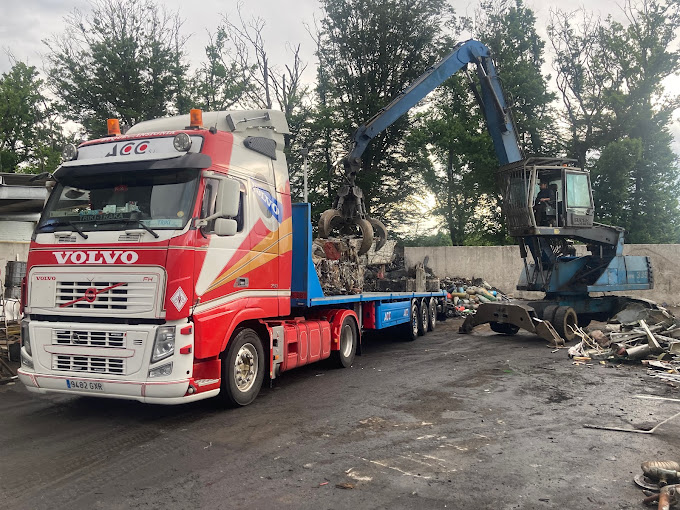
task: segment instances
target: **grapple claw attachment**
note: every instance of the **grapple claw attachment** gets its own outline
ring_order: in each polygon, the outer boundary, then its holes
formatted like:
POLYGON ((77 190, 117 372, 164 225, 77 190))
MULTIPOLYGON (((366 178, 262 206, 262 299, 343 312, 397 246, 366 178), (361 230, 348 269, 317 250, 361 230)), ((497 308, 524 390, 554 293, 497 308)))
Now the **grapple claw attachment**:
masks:
POLYGON ((358 250, 358 255, 362 255, 368 252, 373 242, 374 237, 373 232, 373 226, 369 220, 360 218, 356 218, 354 222, 359 228, 361 231, 361 244, 358 250))
POLYGON ((347 219, 343 217, 342 213, 336 209, 330 209, 323 212, 320 217, 318 225, 318 236, 321 238, 328 238, 332 232, 336 231, 340 234, 356 233, 356 228, 359 228, 361 242, 358 248, 358 254, 362 255, 368 252, 375 239, 377 251, 385 244, 387 238, 387 229, 381 221, 374 218, 361 218, 359 217, 347 219))
POLYGON ((321 214, 318 225, 318 236, 321 238, 328 238, 330 234, 334 229, 343 225, 344 223, 341 212, 336 209, 328 209, 321 214))
POLYGON ((367 218, 371 224, 373 228, 373 236, 376 241, 376 245, 375 250, 377 251, 381 249, 385 244, 387 240, 387 230, 384 224, 379 220, 375 218, 367 218))

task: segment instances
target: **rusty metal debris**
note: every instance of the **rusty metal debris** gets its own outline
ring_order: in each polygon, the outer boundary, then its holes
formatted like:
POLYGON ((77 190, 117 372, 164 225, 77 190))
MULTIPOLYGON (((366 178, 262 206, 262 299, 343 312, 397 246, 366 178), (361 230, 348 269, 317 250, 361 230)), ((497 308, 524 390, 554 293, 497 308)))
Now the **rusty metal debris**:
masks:
POLYGON ((648 366, 650 375, 680 382, 680 358, 676 355, 680 354, 680 324, 670 312, 662 308, 644 310, 635 308, 622 311, 617 317, 625 321, 618 324, 611 324, 601 327, 583 329, 578 327, 572 328, 575 334, 581 341, 568 350, 570 358, 620 362, 625 361, 640 362, 648 366))
POLYGON ((650 461, 646 461, 641 464, 642 473, 635 476, 634 480, 636 484, 644 489, 643 492, 647 497, 643 500, 643 504, 650 504, 658 502, 658 509, 668 510, 673 505, 680 503, 680 485, 677 485, 680 480, 680 464, 674 461, 660 460, 654 460, 650 461))
POLYGON ((658 501, 657 510, 669 510, 673 506, 680 503, 680 485, 669 485, 662 488, 659 493, 649 496, 643 500, 643 503, 650 504, 658 501))
POLYGON ((339 239, 317 239, 313 241, 312 258, 322 289, 326 295, 339 295, 356 294, 362 292, 364 281, 364 267, 360 262, 356 246, 352 238, 343 238, 339 239))

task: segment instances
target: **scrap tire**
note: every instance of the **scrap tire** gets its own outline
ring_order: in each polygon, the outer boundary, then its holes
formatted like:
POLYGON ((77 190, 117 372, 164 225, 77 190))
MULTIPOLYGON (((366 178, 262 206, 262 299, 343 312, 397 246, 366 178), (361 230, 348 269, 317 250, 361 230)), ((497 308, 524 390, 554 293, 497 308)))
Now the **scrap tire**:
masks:
POLYGON ((418 326, 419 309, 417 304, 415 300, 411 302, 411 307, 410 320, 406 323, 401 326, 406 341, 414 341, 418 338, 419 324, 418 326))
POLYGON ((421 299, 418 303, 418 334, 421 336, 425 335, 428 331, 429 317, 429 308, 426 299, 421 299))
POLYGON ((428 306, 428 315, 429 313, 428 322, 428 328, 427 326, 428 331, 434 331, 436 327, 438 311, 437 313, 437 304, 435 298, 430 298, 428 306))
POLYGON ((573 308, 565 306, 561 306, 555 311, 554 321, 551 322, 558 334, 567 342, 573 340, 576 336, 574 332, 570 327, 575 327, 578 323, 578 318, 576 313, 573 308))
POLYGON ((347 316, 343 321, 340 329, 339 350, 330 352, 333 365, 338 368, 349 368, 352 364, 355 358, 359 338, 357 325, 355 321, 351 316, 347 316))
POLYGON ((222 358, 222 374, 221 389, 219 395, 220 399, 226 404, 233 407, 244 406, 249 404, 257 397, 262 385, 266 368, 266 363, 262 342, 258 334, 253 329, 245 328, 238 331, 229 343, 226 353, 222 358))
POLYGON ((509 336, 517 334, 520 328, 515 325, 506 323, 490 322, 489 324, 492 331, 502 334, 509 335, 509 336))
POLYGON ((541 318, 542 320, 550 322, 552 325, 555 315, 555 313, 559 307, 559 305, 549 305, 543 309, 543 313, 541 318))

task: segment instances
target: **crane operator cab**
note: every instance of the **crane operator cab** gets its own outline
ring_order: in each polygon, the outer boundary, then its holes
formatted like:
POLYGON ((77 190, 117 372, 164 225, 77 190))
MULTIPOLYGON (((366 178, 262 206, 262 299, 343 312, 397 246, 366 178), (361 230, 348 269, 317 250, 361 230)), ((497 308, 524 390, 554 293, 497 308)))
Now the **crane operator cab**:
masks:
POLYGON ((521 236, 547 233, 542 229, 551 230, 567 228, 589 228, 593 226, 594 210, 589 172, 576 167, 573 160, 545 158, 530 158, 501 167, 498 174, 499 183, 503 200, 503 208, 507 221, 510 236, 521 236))

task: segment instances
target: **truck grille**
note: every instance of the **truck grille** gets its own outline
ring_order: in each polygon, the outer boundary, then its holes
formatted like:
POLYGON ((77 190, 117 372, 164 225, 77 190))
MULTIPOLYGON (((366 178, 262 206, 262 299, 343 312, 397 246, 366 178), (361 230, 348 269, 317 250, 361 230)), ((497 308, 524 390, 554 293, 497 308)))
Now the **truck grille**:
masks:
POLYGON ((68 371, 84 373, 124 375, 125 371, 125 360, 121 358, 93 357, 56 354, 53 357, 52 365, 53 370, 68 371))
POLYGON ((98 347, 125 348, 125 334, 121 332, 93 331, 81 330, 66 330, 54 329, 53 334, 52 343, 62 345, 72 345, 98 347))
POLYGON ((156 284, 152 282, 122 282, 58 281, 56 287, 56 305, 60 308, 71 308, 91 310, 114 310, 145 311, 151 308, 155 300, 156 284))

